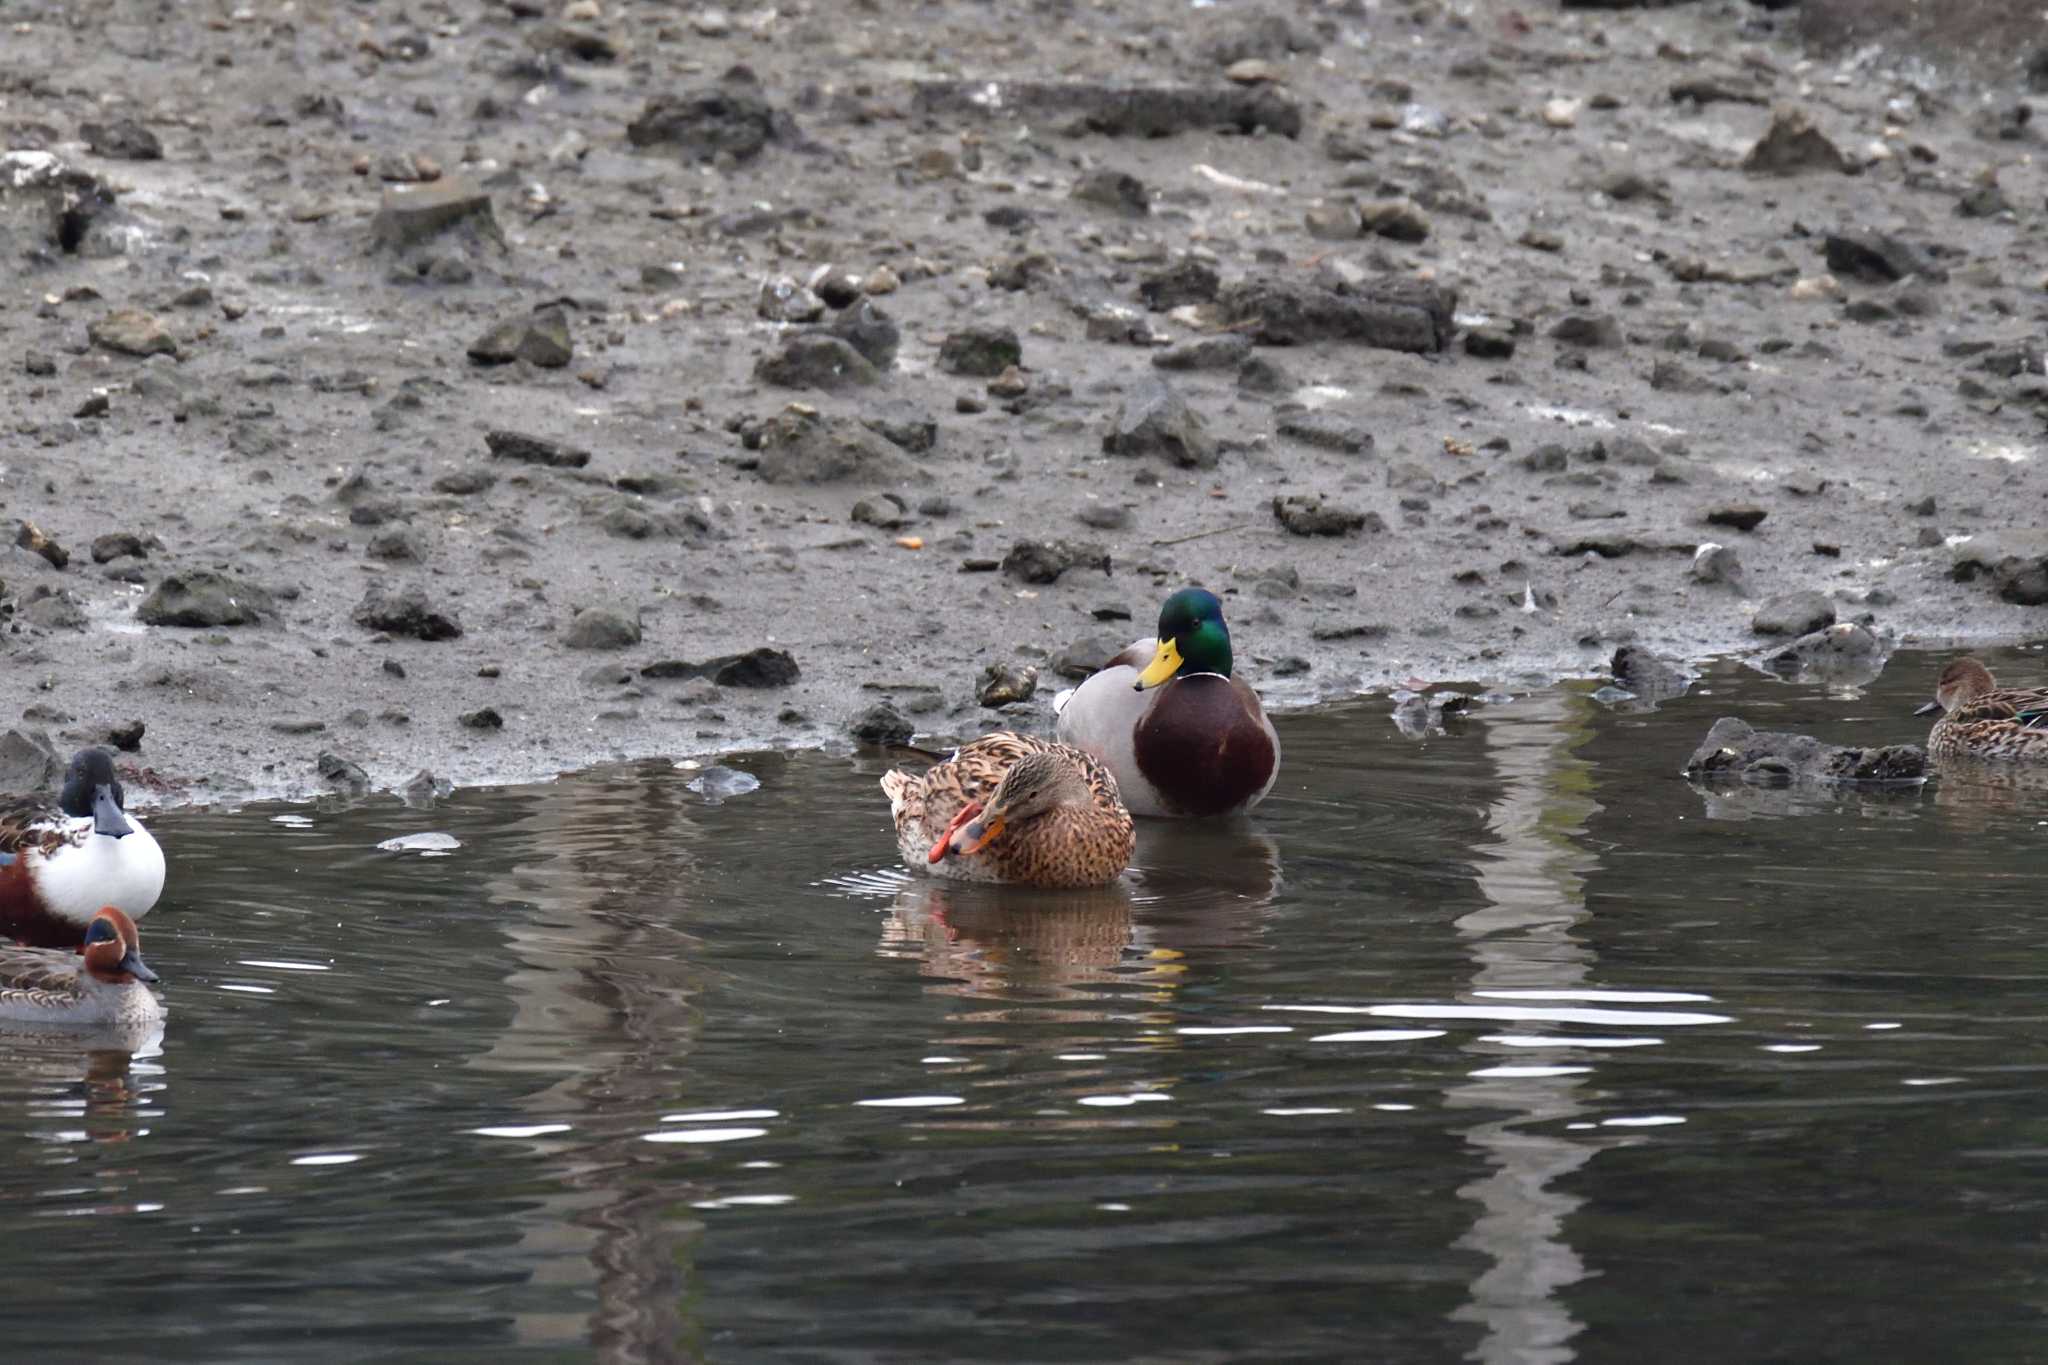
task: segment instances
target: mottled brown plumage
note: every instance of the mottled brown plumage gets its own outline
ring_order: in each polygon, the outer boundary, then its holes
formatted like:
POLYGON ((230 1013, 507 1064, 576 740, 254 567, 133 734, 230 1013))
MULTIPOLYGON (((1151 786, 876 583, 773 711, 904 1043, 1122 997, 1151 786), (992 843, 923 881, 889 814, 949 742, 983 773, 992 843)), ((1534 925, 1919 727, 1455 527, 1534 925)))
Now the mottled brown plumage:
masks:
POLYGON ((1135 843, 1132 819, 1120 800, 1115 779, 1100 762, 1072 746, 1001 731, 964 745, 950 758, 917 775, 897 769, 883 775, 904 862, 937 875, 969 880, 1062 888, 1099 885, 1115 880, 1128 864, 1135 843))
POLYGON ((2048 688, 1999 688, 1988 668, 1976 658, 1964 657, 1951 662, 1939 677, 1934 705, 1944 711, 1929 733, 1928 750, 1936 758, 1966 757, 2031 762, 2048 761, 2048 688))

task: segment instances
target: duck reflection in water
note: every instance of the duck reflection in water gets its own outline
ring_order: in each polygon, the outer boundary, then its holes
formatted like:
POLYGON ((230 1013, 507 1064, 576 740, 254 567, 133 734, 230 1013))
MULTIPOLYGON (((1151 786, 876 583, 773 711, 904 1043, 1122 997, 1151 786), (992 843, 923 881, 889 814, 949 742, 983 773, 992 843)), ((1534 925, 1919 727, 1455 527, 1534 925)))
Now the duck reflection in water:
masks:
POLYGON ((1282 881, 1277 847, 1271 839, 1239 822, 1142 822, 1133 866, 1123 879, 1106 887, 1067 891, 951 884, 918 877, 899 888, 877 949, 886 956, 919 956, 927 974, 945 979, 944 993, 1005 999, 1093 998, 1101 985, 1145 985, 1169 989, 1184 971, 1189 951, 1239 946, 1261 934, 1282 881))
POLYGON ((0 1036, 0 1066, 18 1078, 29 1078, 35 1084, 27 1105, 48 1139, 59 1144, 70 1161, 71 1144, 81 1140, 98 1144, 125 1144, 143 1133, 152 1121, 151 1096, 164 1090, 161 1065, 163 1026, 160 1020, 143 1029, 116 1029, 27 1031, 17 1027, 0 1036))

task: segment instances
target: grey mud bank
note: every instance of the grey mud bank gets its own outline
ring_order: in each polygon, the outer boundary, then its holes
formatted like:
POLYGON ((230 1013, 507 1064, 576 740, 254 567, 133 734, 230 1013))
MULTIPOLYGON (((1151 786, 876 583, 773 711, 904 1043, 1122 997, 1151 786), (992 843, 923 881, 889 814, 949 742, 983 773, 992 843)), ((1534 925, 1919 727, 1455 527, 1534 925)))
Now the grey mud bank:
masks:
POLYGON ((1441 678, 1504 686, 1600 672, 1621 643, 1670 658, 1749 649, 1830 618, 1867 621, 1884 640, 2041 634, 2048 583, 2043 434, 2044 178, 2019 60, 1987 77, 1895 57, 1879 34, 1809 57, 1788 11, 1731 2, 1612 12, 1526 4, 794 4, 744 11, 586 0, 408 5, 307 1, 294 7, 15 6, 0 80, 0 404, 5 404, 6 652, 19 725, 66 745, 119 735, 168 800, 531 778, 606 760, 845 740, 857 720, 944 735, 1047 723, 1051 691, 1148 627, 1167 591, 1197 581, 1224 594, 1242 668, 1275 705, 1441 678))

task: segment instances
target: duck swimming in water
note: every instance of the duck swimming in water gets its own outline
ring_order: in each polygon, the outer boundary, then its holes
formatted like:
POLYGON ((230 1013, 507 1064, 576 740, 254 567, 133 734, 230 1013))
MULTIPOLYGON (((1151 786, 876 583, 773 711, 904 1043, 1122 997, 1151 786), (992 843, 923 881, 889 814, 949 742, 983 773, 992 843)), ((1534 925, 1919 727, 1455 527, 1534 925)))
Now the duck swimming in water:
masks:
POLYGON ((1977 658, 1963 657, 1949 663, 1938 678, 1935 700, 1916 709, 1916 714, 1941 713, 1929 734, 1928 753, 1937 759, 1966 757, 1994 760, 2048 763, 2048 688, 1999 688, 1990 670, 1977 658))
POLYGON ((160 847, 138 819, 125 814, 123 789, 114 772, 111 753, 99 747, 80 749, 70 762, 57 802, 40 797, 0 799, 0 937, 34 947, 67 948, 80 946, 102 907, 111 906, 133 920, 143 917, 162 895, 166 865, 160 847))
POLYGON ((1234 658, 1219 599, 1205 589, 1186 588, 1171 595, 1162 606, 1155 638, 1139 640, 1056 702, 1058 738, 1095 756, 1113 772, 1127 807, 1138 815, 1192 817, 1229 815, 1247 811, 1266 797, 1276 781, 1280 752, 1277 735, 1253 689, 1233 673, 1234 658))
POLYGON ((118 909, 106 905, 93 916, 84 932, 82 952, 17 947, 0 949, 0 1022, 46 1026, 147 1026, 161 1021, 165 1010, 146 985, 160 979, 141 959, 138 934, 131 918, 118 909))
POLYGON ((1116 779, 1095 759, 1073 747, 1015 733, 999 732, 970 742, 920 775, 894 769, 881 778, 899 837, 899 850, 906 863, 942 877, 1053 888, 1088 887, 1115 881, 1129 862, 1136 841, 1131 816, 1120 801, 1116 779))

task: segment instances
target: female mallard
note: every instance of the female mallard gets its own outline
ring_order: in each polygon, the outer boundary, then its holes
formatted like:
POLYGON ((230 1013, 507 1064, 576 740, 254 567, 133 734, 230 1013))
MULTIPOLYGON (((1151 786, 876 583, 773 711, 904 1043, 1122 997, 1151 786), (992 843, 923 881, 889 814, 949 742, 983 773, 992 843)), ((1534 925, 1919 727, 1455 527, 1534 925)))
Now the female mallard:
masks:
POLYGON ((1943 713, 1934 724, 1928 740, 1929 754, 1937 758, 1975 757, 1985 759, 2048 762, 2048 694, 2048 688, 2000 689, 1986 665, 1973 657, 1963 657, 1948 664, 1938 679, 1935 700, 1916 709, 1916 714, 1943 713))
POLYGON ((76 948, 103 906, 111 906, 139 920, 159 899, 165 880, 165 859, 159 846, 139 820, 124 813, 124 794, 107 750, 89 746, 72 758, 56 804, 42 797, 0 799, 0 937, 36 947, 76 948))
POLYGON ((141 960, 137 931, 131 918, 110 905, 99 910, 84 930, 82 953, 22 947, 0 949, 0 1022, 60 1026, 142 1026, 162 1019, 163 1008, 143 983, 160 979, 141 960))
POLYGON ((894 769, 882 777, 905 862, 940 876, 1065 889, 1113 882, 1127 866, 1134 847, 1134 824, 1119 798, 1117 781, 1104 766, 1078 748, 1003 731, 976 739, 920 775, 894 769))
POLYGON ((1216 595, 1191 587, 1170 595, 1161 609, 1156 638, 1139 640, 1057 703, 1057 737, 1099 758, 1114 774, 1129 810, 1140 815, 1198 817, 1234 814, 1249 809, 1267 796, 1276 780, 1280 751, 1277 735, 1251 686, 1234 676, 1231 642, 1216 595))

